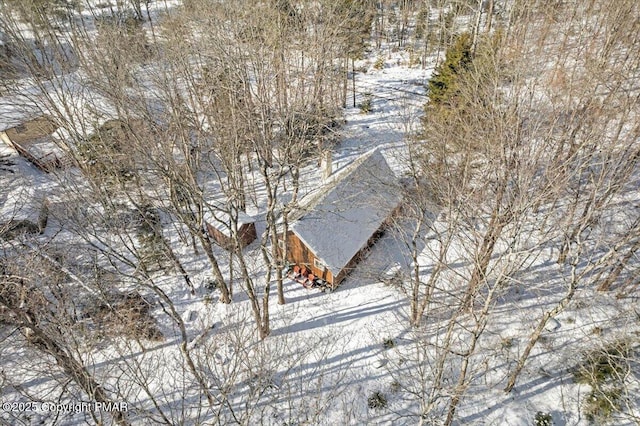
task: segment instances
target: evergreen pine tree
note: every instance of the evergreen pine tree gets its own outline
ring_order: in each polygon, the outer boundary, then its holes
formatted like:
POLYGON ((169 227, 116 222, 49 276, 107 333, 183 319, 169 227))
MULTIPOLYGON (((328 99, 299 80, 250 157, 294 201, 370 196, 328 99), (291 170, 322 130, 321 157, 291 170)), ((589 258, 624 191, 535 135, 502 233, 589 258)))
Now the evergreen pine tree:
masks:
POLYGON ((472 56, 471 52, 472 46, 472 36, 468 33, 463 33, 457 37, 453 45, 447 50, 445 61, 438 66, 428 84, 428 88, 429 104, 434 106, 450 104, 455 97, 457 90, 456 80, 461 72, 468 68, 472 61, 472 56))

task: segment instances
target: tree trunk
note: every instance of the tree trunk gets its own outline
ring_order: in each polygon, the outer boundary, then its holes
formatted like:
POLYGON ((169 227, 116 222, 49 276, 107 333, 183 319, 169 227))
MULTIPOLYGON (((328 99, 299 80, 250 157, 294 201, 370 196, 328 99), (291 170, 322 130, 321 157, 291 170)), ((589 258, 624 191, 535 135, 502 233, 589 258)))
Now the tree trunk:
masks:
POLYGON ((464 298, 464 305, 468 310, 471 306, 473 295, 485 278, 489 264, 491 260, 494 251, 495 245, 502 232, 503 224, 498 212, 500 206, 498 205, 491 219, 481 245, 478 250, 468 288, 464 298))
POLYGON ((147 276, 145 281, 150 282, 147 285, 153 292, 157 294, 164 303, 165 312, 171 317, 179 329, 181 338, 180 350, 184 357, 189 370, 194 377, 201 390, 205 395, 210 407, 214 407, 216 404, 215 398, 211 393, 203 375, 198 370, 188 347, 189 340, 185 324, 181 316, 177 311, 173 302, 169 296, 159 287, 151 282, 151 278, 147 276))
POLYGON ((163 244, 167 254, 174 264, 179 271, 183 278, 192 295, 195 295, 195 289, 186 270, 184 268, 181 262, 171 247, 169 243, 164 236, 160 235, 163 244))
POLYGON ((473 54, 475 54, 478 42, 482 14, 483 4, 483 0, 478 0, 478 4, 476 14, 474 25, 472 31, 472 48, 471 50, 473 54))
POLYGON ((229 290, 218 264, 217 260, 215 257, 211 243, 208 237, 202 234, 199 238, 209 261, 211 265, 212 269, 213 276, 217 283, 219 289, 221 293, 220 300, 223 303, 227 304, 231 303, 231 299, 229 290))
POLYGON ((355 61, 352 57, 352 84, 353 104, 354 109, 356 106, 356 95, 355 76, 355 61))
MULTIPOLYGON (((52 336, 52 334, 38 327, 38 318, 32 313, 17 306, 13 306, 12 302, 6 302, 0 299, 0 304, 13 312, 18 320, 14 323, 23 330, 27 340, 43 352, 52 356, 58 365, 70 379, 74 382, 94 401, 105 404, 114 404, 100 384, 95 379, 87 369, 64 350, 52 336)), ((115 423, 122 426, 126 426, 130 425, 124 413, 119 411, 112 411, 110 413, 115 423)))
POLYGON ((624 256, 616 265, 603 282, 599 285, 598 290, 601 291, 608 291, 610 287, 618 278, 630 260, 640 248, 640 240, 638 240, 629 250, 624 256))
POLYGON ((617 250, 617 246, 612 248, 595 262, 591 263, 578 274, 578 266, 580 259, 581 247, 578 247, 576 258, 572 259, 570 283, 566 294, 553 309, 545 313, 534 331, 531 335, 527 346, 519 359, 516 367, 509 377, 508 383, 504 390, 507 394, 511 391, 529 356, 531 351, 535 346, 538 341, 543 330, 549 320, 561 313, 572 300, 576 292, 578 284, 580 280, 594 270, 610 260, 613 255, 617 250))
POLYGON ((508 383, 504 390, 505 393, 509 393, 513 388, 519 375, 524 367, 532 350, 537 343, 549 320, 559 314, 568 304, 572 300, 576 290, 577 280, 574 276, 567 293, 563 299, 552 309, 544 314, 542 318, 531 335, 524 351, 521 355, 519 359, 516 367, 509 377, 508 383))
POLYGON ((494 0, 489 0, 488 5, 487 16, 485 28, 485 32, 488 34, 490 33, 492 25, 494 9, 494 0))

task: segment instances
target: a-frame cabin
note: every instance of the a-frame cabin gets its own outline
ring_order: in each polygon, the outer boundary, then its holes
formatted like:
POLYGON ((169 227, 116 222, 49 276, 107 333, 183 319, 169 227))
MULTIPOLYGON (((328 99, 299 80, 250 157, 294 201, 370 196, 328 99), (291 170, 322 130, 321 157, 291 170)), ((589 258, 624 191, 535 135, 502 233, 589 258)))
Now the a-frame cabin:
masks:
MULTIPOLYGON (((368 152, 329 178, 325 185, 301 199, 297 210, 290 215, 290 224, 286 240, 287 260, 295 267, 296 277, 304 279, 310 275, 312 279, 317 278, 331 288, 335 288, 354 268, 361 258, 364 251, 378 239, 399 208, 401 197, 396 178, 379 149, 375 149, 368 152)), ((280 242, 281 249, 285 248, 284 241, 281 237, 280 242)))

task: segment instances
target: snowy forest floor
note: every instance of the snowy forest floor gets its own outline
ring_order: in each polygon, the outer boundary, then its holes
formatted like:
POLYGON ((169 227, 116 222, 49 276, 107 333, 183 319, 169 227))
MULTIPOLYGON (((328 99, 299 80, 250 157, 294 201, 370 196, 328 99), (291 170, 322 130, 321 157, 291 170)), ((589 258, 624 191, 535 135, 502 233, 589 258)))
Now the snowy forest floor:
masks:
MULTIPOLYGON (((389 231, 335 292, 327 293, 307 289, 289 279, 285 286, 286 305, 278 305, 275 297, 271 297, 272 331, 258 377, 267 376, 279 409, 267 412, 272 418, 263 418, 265 424, 282 424, 293 420, 315 424, 417 424, 420 410, 414 392, 420 377, 419 361, 420 343, 409 326, 407 297, 397 288, 384 282, 394 270, 408 266, 401 239, 389 231), (308 389, 306 397, 293 401, 283 400, 283 383, 293 379, 308 389), (376 392, 385 395, 389 405, 383 409, 370 408, 368 398, 376 392), (300 407, 306 407, 309 419, 299 419, 300 407), (319 410, 325 400, 333 406, 324 411, 319 410), (312 417, 314 410, 325 413, 319 418, 312 417), (409 376, 415 377, 411 384, 404 379, 409 376)), ((548 270, 554 268, 553 253, 550 249, 546 257, 521 274, 523 285, 515 288, 500 301, 486 334, 490 336, 478 353, 486 359, 483 370, 476 368, 471 375, 474 379, 459 409, 459 424, 531 425, 537 412, 551 413, 554 425, 588 424, 582 413, 583 399, 589 388, 572 380, 571 368, 579 361, 575 358, 594 345, 594 341, 608 342, 631 337, 637 340, 640 330, 640 314, 637 309, 637 299, 617 299, 610 293, 586 292, 554 321, 528 363, 513 393, 506 394, 502 391, 509 370, 523 348, 531 328, 530 318, 538 318, 563 292, 561 285, 547 287, 548 270), (509 298, 520 301, 517 309, 510 307, 509 298)), ((356 105, 371 99, 371 111, 364 114, 358 106, 348 105, 341 141, 333 153, 333 171, 340 169, 371 148, 379 146, 398 175, 403 173, 403 137, 416 130, 425 98, 425 86, 433 68, 407 67, 408 58, 403 53, 385 53, 385 67, 373 69, 374 57, 359 63, 357 68, 368 70, 356 74, 356 105)), ((223 305, 204 288, 210 274, 204 261, 194 260, 186 263, 197 286, 196 296, 167 282, 167 291, 187 323, 194 348, 209 339, 232 342, 221 338, 227 333, 240 333, 235 325, 246 323, 246 334, 237 338, 251 340, 252 325, 247 299, 238 288, 232 305, 223 305)), ((171 337, 177 334, 168 323, 159 325, 166 338, 165 342, 145 344, 145 349, 129 356, 140 360, 162 352, 153 382, 167 394, 179 383, 171 377, 180 366, 175 364, 178 340, 171 337)), ((2 190, 23 185, 44 191, 54 185, 51 179, 14 154, 15 174, 3 173, 2 190)), ((2 354, 2 370, 25 388, 48 389, 37 369, 30 369, 18 350, 15 354, 2 354)), ((127 362, 108 347, 94 358, 95 365, 127 362)), ((303 175, 303 193, 319 180, 320 171, 311 165, 303 175)), ((226 343, 221 343, 216 354, 222 361, 211 369, 222 368, 232 362, 223 358, 226 343)), ((1 396, 9 402, 18 396, 6 387, 1 396)), ((260 273, 261 257, 256 253, 254 269, 257 277, 260 273)), ((626 391, 637 400, 638 381, 626 391)), ((81 424, 85 419, 69 416, 69 423, 81 424)), ((230 356, 238 356, 236 348, 228 348, 230 356)), ((252 384, 247 384, 247 392, 252 392, 252 384)), ((189 258, 187 250, 179 256, 189 258)))

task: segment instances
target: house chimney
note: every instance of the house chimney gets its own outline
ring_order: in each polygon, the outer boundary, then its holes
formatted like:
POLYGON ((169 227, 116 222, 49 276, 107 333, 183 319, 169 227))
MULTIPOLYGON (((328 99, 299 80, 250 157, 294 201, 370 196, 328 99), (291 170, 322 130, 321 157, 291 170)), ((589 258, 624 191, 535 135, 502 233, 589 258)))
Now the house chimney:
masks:
POLYGON ((327 180, 331 175, 332 173, 332 154, 330 150, 327 150, 323 152, 321 159, 321 164, 320 164, 322 171, 322 178, 323 182, 327 180))

